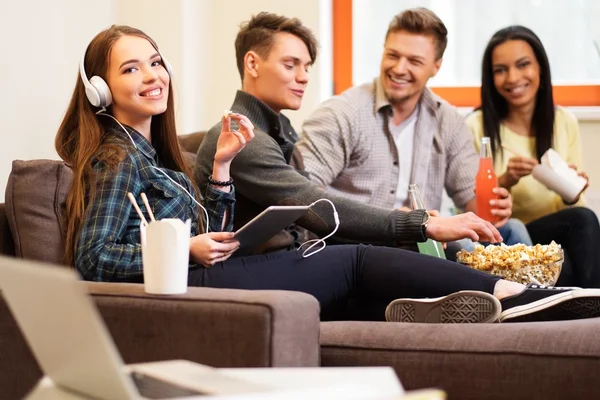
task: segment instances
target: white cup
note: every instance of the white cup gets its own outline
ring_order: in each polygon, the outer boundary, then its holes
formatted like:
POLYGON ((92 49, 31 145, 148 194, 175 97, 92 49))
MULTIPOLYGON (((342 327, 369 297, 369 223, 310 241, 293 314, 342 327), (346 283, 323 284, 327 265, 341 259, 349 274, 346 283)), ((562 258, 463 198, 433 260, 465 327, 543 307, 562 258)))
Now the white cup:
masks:
POLYGON ((577 171, 569 167, 569 164, 553 149, 548 149, 541 159, 541 163, 534 168, 531 175, 549 189, 560 195, 565 202, 572 203, 579 197, 587 184, 587 180, 582 177, 578 176, 577 171))
POLYGON ((552 168, 546 165, 537 165, 532 172, 532 176, 548 188, 560 195, 563 200, 568 203, 573 203, 581 194, 586 185, 587 181, 577 175, 575 170, 571 169, 572 175, 568 175, 556 173, 552 168))
POLYGON ((140 228, 145 293, 154 294, 181 294, 187 292, 189 261, 191 220, 184 222, 178 219, 161 219, 163 220, 150 222, 147 227, 142 224, 140 228))

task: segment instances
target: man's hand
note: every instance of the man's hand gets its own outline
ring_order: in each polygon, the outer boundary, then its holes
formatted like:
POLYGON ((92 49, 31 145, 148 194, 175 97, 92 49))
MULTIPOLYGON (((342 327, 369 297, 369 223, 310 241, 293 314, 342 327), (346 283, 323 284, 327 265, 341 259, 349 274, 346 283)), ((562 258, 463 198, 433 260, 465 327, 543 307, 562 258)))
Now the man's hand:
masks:
MULTIPOLYGON (((431 216, 439 217, 440 215, 439 211, 437 210, 427 210, 427 213, 431 216)), ((398 209, 401 211, 409 212, 413 211, 413 210, 407 207, 402 207, 398 209)))
POLYGON ((491 211, 492 214, 499 217, 500 219, 498 222, 494 223, 495 228, 499 228, 506 224, 510 217, 512 213, 512 199, 510 194, 507 189, 502 187, 498 187, 493 189, 493 193, 500 197, 496 200, 491 200, 489 204, 493 207, 491 211))
POLYGON ((445 242, 454 241, 465 238, 468 238, 475 242, 481 241, 495 243, 502 242, 502 237, 496 228, 489 222, 482 219, 471 212, 466 213, 450 217, 441 217, 431 216, 426 228, 426 236, 440 242, 445 242))
MULTIPOLYGON (((432 217, 440 217, 440 214, 438 210, 429 210, 427 211, 431 218, 432 217)), ((447 243, 445 242, 439 242, 441 243, 444 250, 447 248, 447 243)))
MULTIPOLYGON (((427 212, 430 216, 431 217, 440 217, 440 214, 438 210, 427 210, 427 212)), ((413 211, 413 210, 407 207, 402 207, 398 210, 408 212, 413 211)), ((446 249, 447 245, 446 242, 441 242, 443 249, 446 249)))

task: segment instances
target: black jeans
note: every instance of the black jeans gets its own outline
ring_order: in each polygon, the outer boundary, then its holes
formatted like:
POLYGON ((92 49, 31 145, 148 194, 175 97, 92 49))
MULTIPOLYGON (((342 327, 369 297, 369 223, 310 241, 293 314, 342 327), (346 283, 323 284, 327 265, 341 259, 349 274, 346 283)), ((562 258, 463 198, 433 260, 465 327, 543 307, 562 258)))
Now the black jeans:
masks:
POLYGON ((574 207, 565 209, 538 219, 527 224, 527 228, 534 243, 548 244, 553 240, 562 246, 565 256, 561 274, 556 286, 578 286, 588 288, 600 288, 600 225, 597 217, 594 212, 587 208, 581 207, 574 207))
POLYGON ((389 302, 397 298, 407 297, 414 298, 438 297, 462 290, 477 290, 492 293, 496 282, 499 278, 452 262, 401 249, 360 245, 336 245, 327 247, 322 251, 304 260, 301 251, 292 251, 229 259, 210 268, 197 268, 189 271, 189 286, 262 290, 288 290, 304 292, 313 295, 321 304, 321 316, 323 320, 345 318, 383 320, 385 308, 389 302))

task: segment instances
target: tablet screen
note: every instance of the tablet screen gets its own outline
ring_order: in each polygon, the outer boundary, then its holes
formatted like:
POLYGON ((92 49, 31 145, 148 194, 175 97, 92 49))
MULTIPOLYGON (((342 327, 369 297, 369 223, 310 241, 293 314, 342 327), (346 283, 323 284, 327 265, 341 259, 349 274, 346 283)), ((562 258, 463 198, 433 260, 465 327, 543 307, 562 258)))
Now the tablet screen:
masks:
POLYGON ((238 230, 235 234, 235 240, 240 241, 240 249, 255 246, 265 242, 269 239, 304 215, 308 210, 310 206, 270 206, 238 230))

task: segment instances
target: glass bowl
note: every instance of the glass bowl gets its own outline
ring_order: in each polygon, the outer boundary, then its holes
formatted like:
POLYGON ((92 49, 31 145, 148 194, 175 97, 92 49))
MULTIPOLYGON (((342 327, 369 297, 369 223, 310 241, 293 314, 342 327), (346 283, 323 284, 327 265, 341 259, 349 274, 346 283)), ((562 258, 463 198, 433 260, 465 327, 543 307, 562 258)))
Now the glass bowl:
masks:
POLYGON ((497 265, 493 262, 491 268, 482 268, 462 262, 463 265, 502 277, 504 279, 524 284, 533 283, 548 286, 554 286, 559 278, 564 260, 564 253, 561 249, 558 255, 559 258, 547 263, 540 264, 526 260, 520 260, 510 265, 497 265))

